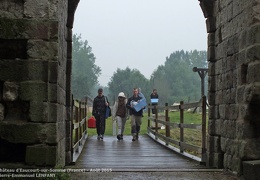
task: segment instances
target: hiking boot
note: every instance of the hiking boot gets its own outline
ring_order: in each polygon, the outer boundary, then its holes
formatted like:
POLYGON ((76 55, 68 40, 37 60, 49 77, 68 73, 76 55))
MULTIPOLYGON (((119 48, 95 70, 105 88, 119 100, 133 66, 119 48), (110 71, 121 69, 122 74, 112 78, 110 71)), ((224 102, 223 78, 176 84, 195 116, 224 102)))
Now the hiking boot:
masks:
POLYGON ((136 135, 134 135, 132 141, 136 141, 136 135))
POLYGON ((118 134, 117 137, 118 141, 119 140, 121 139, 121 135, 118 134))
POLYGON ((101 138, 101 136, 99 134, 97 137, 97 140, 100 140, 101 138))
POLYGON ((104 137, 103 133, 100 138, 101 138, 102 141, 104 137))

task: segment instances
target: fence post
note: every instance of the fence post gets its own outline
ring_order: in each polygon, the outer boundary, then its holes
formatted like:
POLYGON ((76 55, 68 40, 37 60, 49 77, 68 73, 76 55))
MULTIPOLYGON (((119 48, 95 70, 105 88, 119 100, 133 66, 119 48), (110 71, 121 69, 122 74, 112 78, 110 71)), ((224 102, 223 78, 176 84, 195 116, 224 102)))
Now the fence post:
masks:
POLYGON ((149 109, 148 107, 148 126, 150 129, 150 123, 151 125, 150 120, 150 112, 151 108, 150 107, 150 102, 148 105, 149 109))
POLYGON ((206 96, 203 96, 202 103, 202 156, 201 161, 204 163, 206 163, 206 157, 207 159, 206 154, 206 96))
MULTIPOLYGON (((75 107, 75 123, 78 123, 79 121, 79 109, 76 105, 75 107)), ((79 128, 78 126, 75 130, 75 142, 78 142, 79 138, 79 128)), ((78 152, 78 149, 75 151, 78 152)))
POLYGON ((185 103, 182 101, 180 101, 179 110, 180 108, 180 152, 183 153, 184 151, 183 152, 183 147, 181 143, 184 142, 184 131, 183 127, 184 119, 184 111, 182 107, 182 105, 185 103))
POLYGON ((88 101, 86 97, 85 101, 84 114, 85 121, 84 126, 84 130, 86 134, 88 133, 87 130, 87 101, 88 101))
MULTIPOLYGON (((79 123, 80 121, 79 126, 79 134, 80 140, 82 138, 82 128, 81 124, 82 118, 82 104, 80 100, 79 102, 79 123)), ((79 143, 79 145, 81 145, 81 141, 79 143)))
MULTIPOLYGON (((168 103, 165 103, 166 110, 165 111, 165 122, 168 124, 165 125, 166 129, 165 128, 166 132, 165 130, 166 134, 166 137, 170 137, 170 127, 168 123, 169 123, 169 114, 168 103)), ((166 145, 168 145, 168 141, 166 141, 166 145)))
POLYGON ((158 111, 156 105, 154 106, 155 114, 155 132, 158 133, 158 120, 157 122, 158 118, 158 111))

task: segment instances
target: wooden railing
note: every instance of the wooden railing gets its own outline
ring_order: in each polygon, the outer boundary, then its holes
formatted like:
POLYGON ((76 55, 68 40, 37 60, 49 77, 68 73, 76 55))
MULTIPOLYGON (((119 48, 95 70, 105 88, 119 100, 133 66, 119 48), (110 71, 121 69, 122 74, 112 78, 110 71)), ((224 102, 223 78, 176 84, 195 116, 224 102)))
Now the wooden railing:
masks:
POLYGON ((71 145, 72 143, 71 149, 73 160, 73 162, 75 162, 80 154, 87 138, 88 133, 87 132, 87 124, 86 126, 87 120, 87 99, 86 99, 82 101, 72 99, 71 113, 71 133, 71 145))
POLYGON ((181 100, 180 105, 172 106, 168 106, 167 102, 164 106, 154 106, 148 105, 148 126, 147 130, 148 130, 147 134, 159 143, 183 155, 198 161, 203 164, 206 163, 206 98, 205 96, 198 102, 184 104, 181 100), (191 108, 196 108, 201 106, 202 111, 201 124, 185 124, 184 114, 184 110, 191 108), (184 129, 194 129, 201 130, 202 139, 201 140, 201 147, 195 145, 189 144, 184 141, 184 129), (169 111, 178 111, 180 115, 179 123, 170 122, 169 111), (179 128, 180 130, 179 139, 173 139, 170 134, 171 128, 179 128), (158 123, 165 125, 165 135, 158 132, 158 123), (201 157, 196 156, 189 153, 190 151, 195 152, 201 155, 201 157), (165 115, 158 115, 158 110, 163 110, 165 115), (155 109, 155 114, 151 116, 151 109, 155 109), (155 123, 155 127, 151 129, 151 121, 155 123))

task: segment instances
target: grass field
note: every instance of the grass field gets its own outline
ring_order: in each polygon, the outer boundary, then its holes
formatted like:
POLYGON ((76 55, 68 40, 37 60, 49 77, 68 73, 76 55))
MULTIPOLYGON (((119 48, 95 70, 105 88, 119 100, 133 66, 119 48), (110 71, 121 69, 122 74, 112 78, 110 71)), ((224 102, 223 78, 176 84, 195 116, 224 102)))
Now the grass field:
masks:
MULTIPOLYGON (((201 147, 202 137, 202 135, 201 130, 191 129, 184 129, 184 142, 193 145, 200 147, 201 147)), ((201 123, 202 115, 199 113, 186 112, 188 111, 184 112, 184 124, 196 124, 200 125, 202 122, 201 123)), ((106 126, 105 135, 113 135, 113 122, 111 117, 106 120, 106 126)), ((148 120, 147 116, 149 115, 146 113, 144 113, 144 117, 142 119, 142 123, 140 133, 142 135, 147 133, 148 120)), ((180 129, 171 127, 170 133, 170 137, 175 140, 179 141, 180 139, 180 129)), ((177 112, 169 112, 170 122, 179 123, 180 119, 180 115, 179 111, 177 112)), ((131 135, 131 129, 130 120, 129 118, 126 122, 125 130, 124 135, 131 135)), ((92 129, 88 128, 88 134, 91 136, 96 136, 96 129, 92 129)), ((186 152, 200 157, 201 155, 196 152, 189 151, 187 150, 186 152)), ((165 129, 160 129, 157 131, 161 134, 165 135, 165 129)), ((171 145, 177 147, 175 148, 179 148, 179 147, 175 145, 170 143, 171 145)), ((165 115, 162 113, 160 113, 160 115, 165 115)))
MULTIPOLYGON (((184 123, 191 124, 201 124, 201 114, 188 112, 185 112, 184 115, 184 123)), ((106 120, 106 126, 105 135, 113 135, 113 122, 111 117, 106 120)), ((142 119, 142 123, 141 127, 140 134, 146 134, 147 130, 148 122, 147 117, 147 113, 144 113, 144 117, 142 119)), ((178 123, 180 118, 179 112, 169 112, 170 122, 173 122, 178 123)), ((131 129, 130 120, 129 118, 126 122, 125 130, 124 135, 131 135, 131 129)), ((96 129, 94 129, 88 128, 88 131, 89 135, 96 135, 96 129)), ((172 137, 173 137, 179 133, 171 132, 172 137)), ((166 130, 160 130, 162 132, 166 130)), ((199 130, 195 130, 193 131, 197 131, 199 130)), ((159 113, 162 114, 164 113, 159 113)))

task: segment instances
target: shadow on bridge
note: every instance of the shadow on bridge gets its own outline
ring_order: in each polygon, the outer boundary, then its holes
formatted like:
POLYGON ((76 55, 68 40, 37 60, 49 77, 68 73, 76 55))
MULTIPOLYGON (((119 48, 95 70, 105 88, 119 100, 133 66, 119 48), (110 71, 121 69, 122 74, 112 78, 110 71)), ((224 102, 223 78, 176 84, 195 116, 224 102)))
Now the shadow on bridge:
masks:
POLYGON ((164 171, 176 169, 177 170, 188 170, 195 171, 201 169, 206 169, 206 167, 194 161, 181 156, 159 144, 154 142, 155 141, 146 135, 144 135, 139 138, 139 141, 131 142, 132 136, 125 136, 123 141, 118 141, 115 136, 108 136, 104 137, 104 140, 97 140, 95 136, 88 137, 88 138, 82 151, 81 154, 76 162, 75 167, 87 169, 104 168, 112 169, 114 171, 138 171, 147 170, 158 171, 162 170, 164 171))

